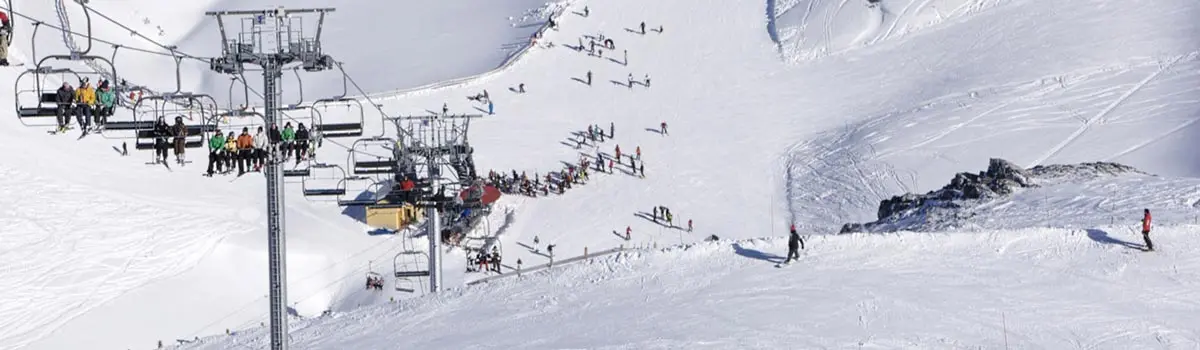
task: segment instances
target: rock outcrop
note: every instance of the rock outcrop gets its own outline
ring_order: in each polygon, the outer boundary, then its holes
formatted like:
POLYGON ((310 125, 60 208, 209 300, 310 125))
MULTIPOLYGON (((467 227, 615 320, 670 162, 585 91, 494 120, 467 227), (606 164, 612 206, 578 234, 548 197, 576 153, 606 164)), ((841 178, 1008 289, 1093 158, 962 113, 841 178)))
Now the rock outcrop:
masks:
POLYGON ((940 189, 923 194, 910 193, 882 200, 879 206, 876 221, 867 223, 851 223, 843 225, 840 233, 871 232, 905 230, 920 230, 934 223, 950 222, 968 218, 972 215, 962 210, 964 206, 1011 195, 1020 189, 1039 186, 1038 182, 1049 182, 1086 179, 1140 171, 1122 164, 1101 162, 1066 165, 1037 166, 1029 169, 1024 169, 1004 159, 992 158, 989 162, 988 170, 977 173, 957 173, 949 184, 940 189))

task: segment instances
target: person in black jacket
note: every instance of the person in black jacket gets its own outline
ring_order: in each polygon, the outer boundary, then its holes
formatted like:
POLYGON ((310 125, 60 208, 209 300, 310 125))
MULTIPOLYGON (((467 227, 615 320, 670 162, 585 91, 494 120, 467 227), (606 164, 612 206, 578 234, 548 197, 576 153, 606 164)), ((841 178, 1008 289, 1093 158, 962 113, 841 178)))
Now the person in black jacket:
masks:
POLYGON ((64 82, 62 86, 57 90, 55 98, 57 109, 56 113, 59 132, 65 131, 71 119, 73 111, 72 102, 73 104, 75 91, 68 82, 64 82))
POLYGON ((309 146, 310 133, 303 123, 299 123, 296 132, 295 138, 296 160, 297 166, 301 161, 303 159, 305 159, 309 146))
POLYGON ((282 139, 281 133, 277 125, 272 125, 268 133, 268 137, 270 146, 270 154, 269 158, 272 162, 276 159, 279 159, 280 155, 279 145, 282 139))
POLYGON ((171 127, 167 123, 164 116, 159 116, 152 132, 155 139, 156 162, 159 161, 166 164, 167 156, 167 152, 170 147, 170 144, 168 138, 172 136, 172 132, 171 127))
POLYGON ((789 247, 789 251, 786 260, 782 263, 787 264, 791 262, 791 261, 799 258, 798 249, 804 249, 804 243, 802 238, 798 234, 793 224, 790 229, 790 233, 788 245, 789 247))

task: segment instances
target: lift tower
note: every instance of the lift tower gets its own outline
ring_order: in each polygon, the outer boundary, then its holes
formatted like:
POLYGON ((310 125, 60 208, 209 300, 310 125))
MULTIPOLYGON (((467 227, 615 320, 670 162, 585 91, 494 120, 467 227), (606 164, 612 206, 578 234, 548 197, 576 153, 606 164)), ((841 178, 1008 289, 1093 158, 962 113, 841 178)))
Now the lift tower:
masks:
POLYGON ((398 164, 398 176, 406 176, 413 179, 420 179, 428 195, 415 201, 416 206, 427 210, 427 217, 431 220, 428 226, 430 286, 431 293, 438 293, 442 287, 441 239, 442 235, 442 212, 458 198, 460 192, 473 184, 476 179, 473 157, 473 150, 467 139, 470 121, 483 115, 457 115, 444 113, 435 115, 387 117, 396 126, 399 137, 395 151, 398 164))
MULTIPOLYGON (((312 72, 333 68, 334 60, 321 52, 320 37, 325 13, 334 12, 334 8, 292 9, 277 8, 268 10, 244 11, 212 11, 205 14, 216 18, 221 33, 222 56, 210 60, 210 69, 224 74, 241 75, 247 64, 260 66, 263 74, 264 92, 264 124, 268 130, 278 123, 278 109, 281 97, 278 83, 283 70, 294 68, 298 65, 307 71, 312 72), (241 30, 232 39, 227 35, 223 20, 225 16, 237 16, 241 18, 241 30), (304 22, 301 14, 314 14, 318 16, 315 36, 304 37, 304 22)), ((283 179, 283 173, 277 163, 271 162, 266 166, 268 237, 269 258, 270 350, 287 350, 287 324, 286 281, 283 179)))

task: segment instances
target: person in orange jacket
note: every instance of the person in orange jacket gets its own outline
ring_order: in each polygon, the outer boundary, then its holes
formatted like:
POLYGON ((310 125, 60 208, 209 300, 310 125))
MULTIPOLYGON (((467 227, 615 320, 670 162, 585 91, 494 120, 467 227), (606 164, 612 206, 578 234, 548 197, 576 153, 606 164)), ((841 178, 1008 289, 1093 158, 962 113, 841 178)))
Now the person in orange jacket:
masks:
POLYGON ((1142 220, 1142 232, 1145 244, 1148 251, 1154 251, 1153 244, 1149 237, 1151 226, 1151 215, 1149 209, 1144 209, 1144 216, 1142 220))
POLYGON ((241 134, 237 138, 236 144, 238 149, 237 160, 238 164, 239 176, 243 175, 246 168, 252 160, 254 147, 253 138, 249 133, 248 128, 244 127, 241 134))

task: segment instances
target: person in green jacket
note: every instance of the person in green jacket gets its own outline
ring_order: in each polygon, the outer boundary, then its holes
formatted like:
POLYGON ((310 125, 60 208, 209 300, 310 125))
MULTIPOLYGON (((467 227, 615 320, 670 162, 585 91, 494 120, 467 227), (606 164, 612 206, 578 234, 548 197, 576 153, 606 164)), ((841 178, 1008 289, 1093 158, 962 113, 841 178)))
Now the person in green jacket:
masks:
POLYGON ((116 98, 114 93, 109 86, 104 86, 100 91, 97 96, 99 107, 100 107, 98 112, 94 114, 95 123, 97 127, 101 127, 105 125, 108 117, 113 115, 116 98))
POLYGON ((213 168, 215 163, 218 172, 222 171, 222 166, 223 160, 221 154, 222 149, 225 147, 225 138, 222 133, 218 128, 210 138, 208 144, 210 150, 209 157, 209 161, 207 169, 207 176, 212 176, 214 172, 213 168))
POLYGON ((293 150, 293 146, 295 138, 295 131, 292 125, 289 121, 285 126, 281 134, 284 153, 284 161, 290 158, 293 150))

